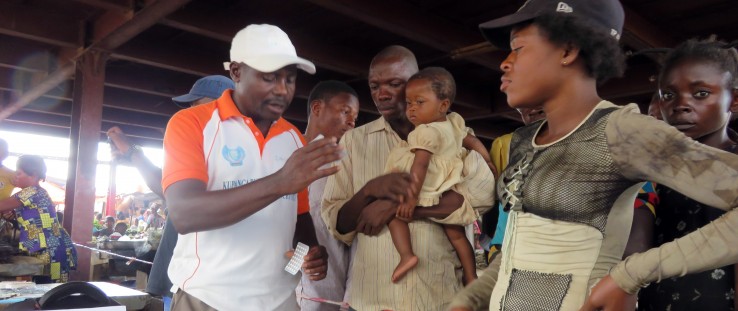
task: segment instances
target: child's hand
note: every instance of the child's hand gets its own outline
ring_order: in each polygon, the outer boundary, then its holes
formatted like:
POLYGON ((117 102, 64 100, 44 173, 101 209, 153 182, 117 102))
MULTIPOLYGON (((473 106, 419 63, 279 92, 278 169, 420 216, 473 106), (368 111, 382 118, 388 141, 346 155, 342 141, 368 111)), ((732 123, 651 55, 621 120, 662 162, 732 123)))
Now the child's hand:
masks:
POLYGON ((400 219, 404 221, 409 222, 413 217, 415 207, 416 209, 417 199, 413 198, 410 199, 405 202, 404 202, 398 206, 397 214, 396 216, 400 219))

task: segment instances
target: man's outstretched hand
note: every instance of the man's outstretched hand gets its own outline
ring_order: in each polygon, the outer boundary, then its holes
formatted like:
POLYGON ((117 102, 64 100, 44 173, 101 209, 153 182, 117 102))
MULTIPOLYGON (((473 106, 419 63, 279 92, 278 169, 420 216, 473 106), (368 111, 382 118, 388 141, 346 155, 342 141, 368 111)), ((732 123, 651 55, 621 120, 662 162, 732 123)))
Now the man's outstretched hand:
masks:
POLYGON ((342 147, 337 144, 335 138, 325 138, 320 140, 314 141, 303 147, 295 151, 287 160, 284 166, 275 174, 279 179, 278 184, 282 189, 281 193, 296 193, 308 187, 309 184, 318 179, 334 174, 339 170, 339 166, 333 166, 326 168, 321 167, 340 159, 342 147))

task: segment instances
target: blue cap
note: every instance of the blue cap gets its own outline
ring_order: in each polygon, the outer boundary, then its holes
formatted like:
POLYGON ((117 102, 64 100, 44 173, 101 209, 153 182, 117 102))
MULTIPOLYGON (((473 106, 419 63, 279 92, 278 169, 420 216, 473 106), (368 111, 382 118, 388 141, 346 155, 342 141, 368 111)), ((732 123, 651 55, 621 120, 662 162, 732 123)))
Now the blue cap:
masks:
POLYGON ((219 98, 226 89, 234 89, 235 85, 233 81, 225 76, 217 75, 211 75, 197 80, 188 94, 186 94, 172 98, 172 101, 179 106, 185 108, 189 108, 191 103, 201 99, 201 98, 206 97, 215 99, 219 98))

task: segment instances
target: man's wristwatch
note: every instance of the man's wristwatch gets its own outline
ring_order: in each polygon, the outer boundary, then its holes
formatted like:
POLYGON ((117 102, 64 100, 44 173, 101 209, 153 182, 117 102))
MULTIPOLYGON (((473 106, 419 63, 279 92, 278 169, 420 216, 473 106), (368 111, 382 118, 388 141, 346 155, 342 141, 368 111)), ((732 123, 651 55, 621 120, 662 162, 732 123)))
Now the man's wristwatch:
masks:
POLYGON ((142 152, 142 150, 140 146, 135 144, 131 144, 133 145, 130 145, 127 151, 122 156, 122 158, 128 161, 131 161, 131 157, 133 154, 134 153, 142 152))

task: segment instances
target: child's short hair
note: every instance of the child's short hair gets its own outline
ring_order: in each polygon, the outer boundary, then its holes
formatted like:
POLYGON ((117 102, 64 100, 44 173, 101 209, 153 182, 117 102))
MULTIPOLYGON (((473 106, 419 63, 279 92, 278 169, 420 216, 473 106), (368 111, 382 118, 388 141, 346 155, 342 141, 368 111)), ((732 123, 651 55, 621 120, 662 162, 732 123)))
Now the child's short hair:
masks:
POLYGON ((415 80, 428 80, 431 84, 431 88, 438 99, 443 100, 448 99, 452 104, 455 99, 456 89, 455 80, 449 71, 441 67, 428 67, 421 70, 417 73, 411 76, 408 80, 408 82, 415 80))
POLYGON ((344 82, 333 80, 329 80, 325 81, 322 81, 315 85, 311 91, 308 98, 307 112, 309 117, 311 113, 311 103, 315 100, 322 100, 327 103, 331 98, 341 93, 346 93, 352 95, 358 99, 358 95, 354 88, 353 88, 344 82))
POLYGON ((114 229, 115 230, 119 228, 126 228, 127 230, 128 226, 125 222, 121 221, 119 221, 115 224, 114 229))
POLYGON ((685 60, 705 61, 714 63, 717 67, 730 73, 732 78, 728 87, 733 88, 738 87, 738 51, 733 47, 722 41, 718 40, 713 36, 705 40, 692 39, 688 40, 680 44, 666 56, 662 69, 659 75, 659 85, 663 82, 666 76, 672 69, 685 60))
POLYGON ((21 170, 28 175, 37 177, 41 180, 45 180, 46 174, 47 169, 44 160, 40 156, 34 155, 23 155, 18 158, 17 163, 17 168, 21 170))

